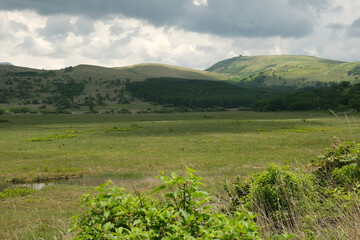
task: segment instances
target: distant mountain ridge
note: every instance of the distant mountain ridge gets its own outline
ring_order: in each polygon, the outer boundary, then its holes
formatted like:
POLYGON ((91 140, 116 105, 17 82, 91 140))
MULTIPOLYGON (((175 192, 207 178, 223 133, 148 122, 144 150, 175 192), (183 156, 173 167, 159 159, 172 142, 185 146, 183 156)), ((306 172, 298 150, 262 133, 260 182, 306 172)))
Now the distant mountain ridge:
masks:
POLYGON ((209 67, 206 71, 220 73, 226 75, 228 79, 244 85, 271 86, 291 86, 298 87, 315 86, 319 84, 329 84, 333 82, 348 81, 357 83, 360 79, 360 62, 356 62, 348 63, 340 61, 309 56, 285 55, 270 55, 268 56, 241 56, 223 60, 209 67))
POLYGON ((133 65, 124 67, 109 68, 95 65, 85 65, 83 64, 69 67, 57 70, 44 70, 15 66, 10 63, 2 63, 0 67, 0 78, 3 77, 7 74, 16 74, 34 72, 32 73, 43 74, 47 72, 51 72, 57 77, 62 77, 64 74, 72 78, 98 78, 104 80, 125 79, 129 79, 132 81, 142 81, 147 78, 162 77, 190 78, 193 79, 218 80, 224 79, 223 78, 222 74, 214 73, 205 71, 170 65, 150 63, 133 65))
MULTIPOLYGON (((360 82, 360 62, 348 63, 338 61, 307 56, 300 56, 284 55, 282 56, 255 56, 251 57, 241 56, 221 61, 215 64, 204 71, 170 65, 149 63, 122 67, 111 68, 89 65, 72 66, 57 70, 44 70, 15 66, 7 64, 0 64, 0 103, 14 111, 30 111, 22 107, 29 107, 33 113, 41 112, 48 113, 68 111, 78 113, 99 111, 105 113, 123 112, 128 113, 130 109, 134 112, 162 111, 160 106, 149 103, 146 99, 138 98, 127 89, 130 84, 144 81, 150 78, 158 78, 165 77, 169 86, 174 85, 174 79, 178 79, 180 83, 187 82, 179 79, 204 80, 211 80, 216 81, 225 80, 232 81, 229 89, 236 88, 235 84, 245 89, 239 96, 251 95, 248 99, 260 98, 267 94, 271 95, 277 93, 296 90, 300 88, 319 87, 327 86, 336 82, 348 81, 354 83, 360 82)), ((207 94, 206 85, 213 85, 204 81, 200 84, 202 90, 197 89, 190 106, 198 106, 198 102, 210 100, 213 98, 212 93, 207 94), (206 99, 196 99, 201 91, 205 91, 206 99)), ((227 93, 223 91, 217 96, 218 100, 222 94, 227 97, 227 93)), ((162 81, 156 87, 163 88, 162 81)), ((245 105, 241 102, 242 106, 248 106, 250 102, 245 105)))
POLYGON ((9 65, 13 66, 13 64, 9 62, 0 62, 0 65, 9 65))

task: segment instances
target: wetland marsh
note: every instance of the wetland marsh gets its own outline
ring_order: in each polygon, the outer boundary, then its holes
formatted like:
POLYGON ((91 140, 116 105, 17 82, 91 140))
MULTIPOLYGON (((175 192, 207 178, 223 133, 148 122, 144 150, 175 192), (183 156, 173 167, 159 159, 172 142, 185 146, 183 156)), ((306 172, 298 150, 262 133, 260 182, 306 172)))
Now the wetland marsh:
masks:
POLYGON ((347 117, 330 115, 324 112, 286 112, 268 113, 228 111, 224 112, 155 114, 108 115, 12 115, 1 116, 0 129, 0 185, 4 188, 15 188, 12 182, 29 184, 49 181, 53 183, 23 195, 19 194, 0 199, 0 239, 59 239, 66 238, 70 222, 69 218, 80 211, 79 198, 82 194, 91 192, 94 186, 104 183, 111 179, 114 184, 129 191, 147 192, 159 182, 154 178, 160 171, 184 173, 187 166, 196 170, 198 175, 204 178, 207 189, 212 192, 219 191, 224 180, 234 181, 237 176, 244 179, 252 173, 266 169, 267 164, 289 165, 295 168, 303 168, 313 159, 324 152, 326 148, 337 141, 358 139, 360 129, 358 115, 354 114, 347 117))

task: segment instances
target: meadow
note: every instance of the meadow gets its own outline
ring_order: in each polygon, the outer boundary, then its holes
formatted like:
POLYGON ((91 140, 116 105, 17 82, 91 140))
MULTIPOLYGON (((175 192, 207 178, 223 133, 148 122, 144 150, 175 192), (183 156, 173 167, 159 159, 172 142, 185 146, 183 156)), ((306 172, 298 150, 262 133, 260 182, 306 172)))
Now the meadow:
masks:
POLYGON ((220 192, 223 181, 235 181, 236 177, 245 178, 251 174, 265 169, 269 163, 275 163, 281 166, 289 165, 295 168, 306 168, 310 160, 325 152, 326 148, 337 141, 355 141, 360 134, 359 115, 335 116, 326 112, 280 112, 270 113, 227 111, 221 112, 157 114, 103 115, 5 115, 0 117, 0 191, 20 186, 13 183, 22 184, 43 181, 52 182, 41 189, 22 193, 18 193, 0 198, 0 239, 61 239, 69 237, 67 230, 70 226, 69 218, 81 210, 79 197, 83 194, 91 192, 94 186, 104 183, 110 179, 119 187, 123 187, 130 192, 138 191, 143 193, 147 192, 159 182, 154 178, 160 171, 184 173, 187 166, 196 170, 198 175, 204 178, 207 190, 211 192, 220 192))

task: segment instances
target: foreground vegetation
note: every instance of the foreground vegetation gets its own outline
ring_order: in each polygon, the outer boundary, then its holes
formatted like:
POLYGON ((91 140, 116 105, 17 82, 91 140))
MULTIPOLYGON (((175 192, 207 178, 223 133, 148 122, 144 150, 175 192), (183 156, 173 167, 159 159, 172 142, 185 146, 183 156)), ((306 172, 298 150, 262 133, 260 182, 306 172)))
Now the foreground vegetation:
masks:
MULTIPOLYGON (((186 166, 197 170, 206 186, 203 190, 214 196, 214 201, 223 203, 224 207, 230 203, 237 204, 243 202, 243 195, 232 195, 240 201, 230 201, 231 198, 221 199, 226 193, 223 187, 224 180, 237 185, 237 175, 242 183, 250 174, 266 170, 269 163, 275 163, 281 166, 288 165, 296 169, 302 168, 338 139, 356 140, 360 130, 358 115, 337 118, 327 113, 315 112, 295 112, 263 113, 230 111, 223 112, 156 114, 106 115, 4 115, 0 117, 0 166, 0 187, 4 197, 0 198, 0 239, 58 239, 70 237, 75 233, 66 233, 71 226, 69 218, 86 210, 79 203, 79 197, 85 193, 91 193, 94 186, 105 183, 110 178, 115 186, 123 187, 136 195, 137 191, 145 195, 159 184, 159 180, 154 179, 161 169, 167 172, 176 172, 183 177, 186 166), (2 190, 23 188, 19 185, 13 186, 11 182, 28 182, 40 180, 53 180, 62 178, 67 180, 60 180, 39 190, 2 190)), ((249 204, 245 204, 251 211, 258 213, 249 204)), ((162 198, 159 192, 155 199, 162 198)))
POLYGON ((88 195, 84 196, 83 202, 88 209, 84 215, 75 218, 73 231, 77 231, 76 239, 184 239, 242 239, 246 240, 259 239, 258 228, 253 220, 254 216, 250 213, 239 212, 235 212, 233 217, 217 212, 214 206, 210 205, 210 199, 207 193, 198 189, 201 185, 200 178, 193 174, 194 171, 188 168, 187 176, 179 176, 173 172, 171 177, 163 174, 157 177, 162 179, 163 184, 154 190, 155 192, 160 190, 167 189, 167 192, 162 200, 158 200, 150 196, 133 196, 130 194, 126 195, 123 190, 116 187, 106 189, 102 186, 98 187, 99 194, 92 198, 88 195))
POLYGON ((259 230, 266 239, 321 239, 325 234, 327 239, 357 239, 360 234, 360 230, 357 225, 360 219, 358 206, 360 191, 360 146, 352 142, 344 142, 332 146, 325 154, 312 162, 313 169, 309 171, 295 171, 287 167, 279 167, 271 164, 266 170, 253 175, 245 181, 239 180, 232 184, 225 185, 225 189, 230 197, 230 201, 215 201, 215 204, 222 206, 221 211, 211 202, 208 193, 201 190, 200 178, 193 174, 193 170, 188 168, 187 176, 178 176, 175 172, 170 176, 162 174, 158 176, 163 183, 152 192, 167 189, 163 199, 159 200, 150 196, 133 196, 116 187, 108 188, 104 185, 97 188, 98 194, 91 198, 89 194, 84 196, 83 203, 87 208, 86 213, 76 217, 72 231, 76 231, 76 239, 106 238, 111 239, 260 239, 259 230), (253 215, 250 211, 254 212, 258 215, 253 215))

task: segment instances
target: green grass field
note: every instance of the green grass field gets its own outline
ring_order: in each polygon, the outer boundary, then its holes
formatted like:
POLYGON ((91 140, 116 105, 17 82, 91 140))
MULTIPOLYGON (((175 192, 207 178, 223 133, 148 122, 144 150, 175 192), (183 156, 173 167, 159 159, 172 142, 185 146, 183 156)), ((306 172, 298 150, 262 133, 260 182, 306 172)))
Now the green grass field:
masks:
POLYGON ((233 181, 237 176, 245 178, 254 172, 262 170, 270 163, 274 163, 302 168, 337 140, 357 140, 360 133, 359 115, 351 115, 347 119, 343 116, 337 117, 327 113, 309 112, 288 112, 265 113, 229 111, 212 113, 104 115, 8 115, 0 117, 0 190, 15 186, 7 181, 18 181, 29 182, 39 179, 72 178, 68 180, 61 180, 24 196, 13 196, 0 198, 0 239, 62 239, 68 236, 67 230, 70 225, 69 217, 80 211, 79 204, 81 195, 90 192, 95 185, 103 183, 110 179, 117 185, 125 188, 129 191, 147 192, 159 181, 153 178, 161 171, 184 173, 187 165, 197 171, 198 175, 203 177, 209 191, 220 191, 223 180, 233 181))

